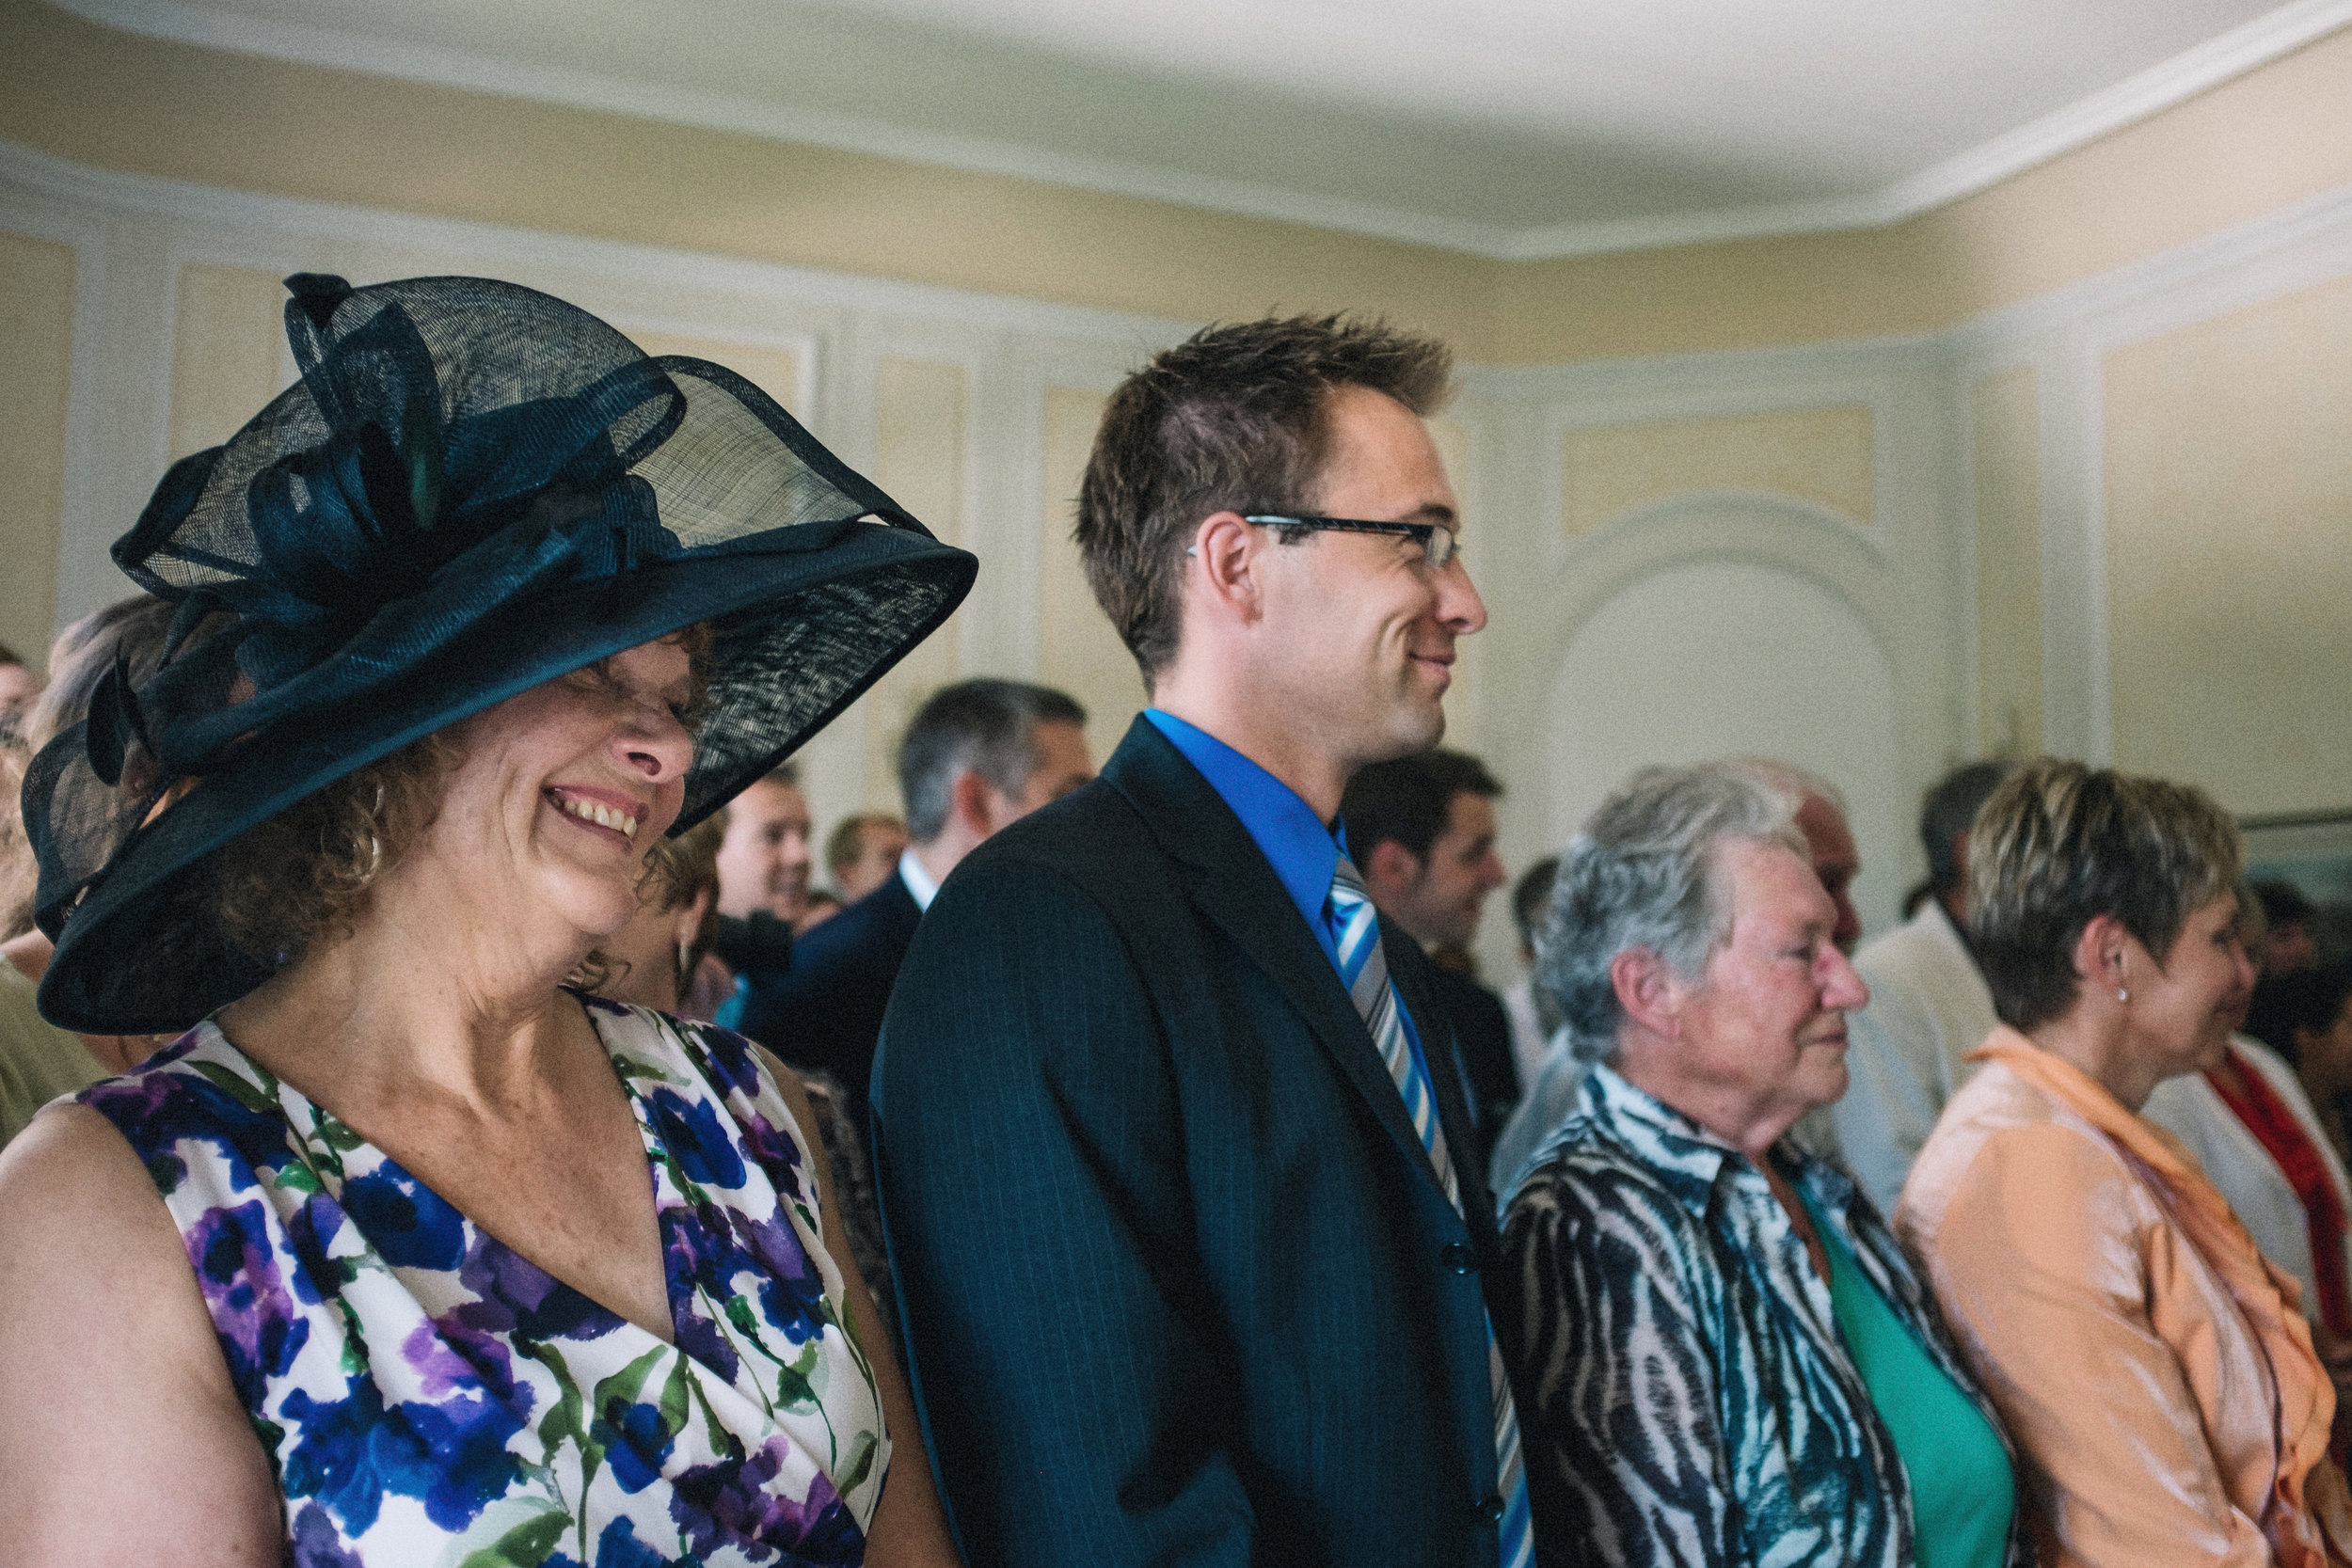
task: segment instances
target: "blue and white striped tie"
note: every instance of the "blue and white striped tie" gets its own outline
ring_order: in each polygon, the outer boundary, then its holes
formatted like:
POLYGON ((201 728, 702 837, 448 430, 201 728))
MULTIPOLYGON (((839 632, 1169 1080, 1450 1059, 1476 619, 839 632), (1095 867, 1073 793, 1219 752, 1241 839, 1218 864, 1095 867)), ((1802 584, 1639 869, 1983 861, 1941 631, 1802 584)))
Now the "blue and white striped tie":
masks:
MULTIPOLYGON (((1382 1056, 1444 1191, 1458 1213, 1463 1212, 1459 1187, 1437 1112, 1427 1073, 1413 1051, 1382 951, 1376 912, 1353 863, 1343 855, 1336 864, 1329 898, 1341 976, 1382 1056)), ((1527 1568, 1532 1561, 1530 1515, 1516 1411, 1490 1318, 1486 1324, 1500 1496, 1504 1506, 1500 1527, 1502 1568, 1527 1568)))

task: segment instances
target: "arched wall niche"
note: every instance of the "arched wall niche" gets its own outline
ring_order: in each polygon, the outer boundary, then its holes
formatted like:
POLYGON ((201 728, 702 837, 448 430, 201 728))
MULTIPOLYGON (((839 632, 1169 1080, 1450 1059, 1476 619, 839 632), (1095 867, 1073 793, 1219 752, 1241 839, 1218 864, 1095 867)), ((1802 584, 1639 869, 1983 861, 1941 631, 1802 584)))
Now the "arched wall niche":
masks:
POLYGON ((1939 673, 1918 668, 1905 633, 1908 595, 1882 544, 1861 525, 1811 502, 1759 492, 1690 495, 1625 515, 1578 541, 1549 576, 1542 634, 1520 651, 1544 676, 1520 688, 1541 709, 1512 726, 1511 777, 1545 780, 1546 799, 1520 803, 1519 827, 1541 840, 1517 847, 1525 860, 1564 844, 1606 792, 1637 768, 1737 753, 1772 754, 1821 773, 1844 792, 1865 867, 1854 893, 1869 932, 1893 927, 1913 857, 1909 847, 1913 781, 1936 768, 1944 746, 1939 673))

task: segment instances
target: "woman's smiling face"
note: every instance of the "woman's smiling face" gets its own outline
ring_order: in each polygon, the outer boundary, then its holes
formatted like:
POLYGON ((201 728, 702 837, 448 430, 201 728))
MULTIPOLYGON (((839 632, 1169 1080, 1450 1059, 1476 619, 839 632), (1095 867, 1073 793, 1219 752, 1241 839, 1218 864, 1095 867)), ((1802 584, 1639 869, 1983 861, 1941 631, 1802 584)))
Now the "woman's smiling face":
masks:
POLYGON ((420 848, 488 915, 529 926, 541 914, 558 916, 579 932, 599 937, 620 930, 636 912, 645 848, 676 819, 694 747, 682 719, 692 694, 691 658, 681 641, 645 642, 530 689, 458 723, 454 735, 463 757, 449 776, 438 815, 420 848))

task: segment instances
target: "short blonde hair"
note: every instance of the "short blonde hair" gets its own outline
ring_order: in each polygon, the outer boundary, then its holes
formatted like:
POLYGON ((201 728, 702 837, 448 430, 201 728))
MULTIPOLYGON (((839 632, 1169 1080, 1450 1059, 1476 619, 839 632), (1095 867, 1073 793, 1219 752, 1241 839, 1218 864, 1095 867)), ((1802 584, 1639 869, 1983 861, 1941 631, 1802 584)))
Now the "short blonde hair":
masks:
POLYGON ((2031 1029, 2071 1010, 2078 990, 2072 951, 2088 923, 2103 914, 2116 919, 2162 964, 2190 913, 2233 890, 2242 875, 2243 852, 2235 824, 2208 795, 2194 786, 2089 768, 2078 762, 2042 757, 2017 769, 1987 799, 1969 839, 1967 927, 2000 1019, 2019 1030, 2031 1029))

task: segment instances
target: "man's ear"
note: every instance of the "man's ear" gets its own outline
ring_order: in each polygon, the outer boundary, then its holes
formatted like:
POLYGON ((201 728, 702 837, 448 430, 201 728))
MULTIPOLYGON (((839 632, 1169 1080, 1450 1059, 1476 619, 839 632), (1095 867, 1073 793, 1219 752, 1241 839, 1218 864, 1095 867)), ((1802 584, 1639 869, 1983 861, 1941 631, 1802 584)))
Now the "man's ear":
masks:
POLYGON ((1382 839, 1374 846, 1366 861, 1359 866, 1374 902, 1377 905, 1413 887, 1422 877, 1423 862, 1396 839, 1382 839))
POLYGON ((1263 533, 1232 511, 1213 514, 1200 523, 1186 552, 1184 581, 1188 590, 1197 591, 1219 615, 1242 621, 1255 620, 1260 607, 1260 585, 1256 577, 1257 554, 1265 542, 1263 533))
POLYGON ((1621 950, 1611 959, 1610 974, 1613 990, 1625 1018, 1649 1033, 1667 1039, 1678 1037, 1681 1008, 1685 989, 1668 963, 1653 950, 1636 947, 1621 950))
POLYGON ((950 815, 964 825, 977 842, 990 836, 997 827, 994 795, 991 785, 975 770, 966 768, 956 775, 950 786, 950 815))

